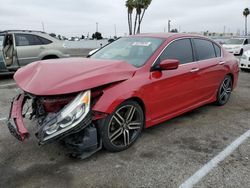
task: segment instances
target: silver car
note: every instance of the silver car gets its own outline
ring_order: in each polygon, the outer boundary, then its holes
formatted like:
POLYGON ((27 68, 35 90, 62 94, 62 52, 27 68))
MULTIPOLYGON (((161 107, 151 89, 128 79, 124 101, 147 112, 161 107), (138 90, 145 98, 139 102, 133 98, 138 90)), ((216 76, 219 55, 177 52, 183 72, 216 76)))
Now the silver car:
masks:
POLYGON ((30 63, 35 61, 48 59, 59 58, 65 58, 70 57, 83 56, 87 55, 89 50, 86 53, 84 49, 80 50, 73 49, 67 46, 64 41, 60 41, 59 39, 55 38, 44 32, 36 31, 11 30, 10 30, 6 31, 0 32, 0 48, 2 52, 0 59, 0 71, 16 70, 20 67, 24 66, 30 63))

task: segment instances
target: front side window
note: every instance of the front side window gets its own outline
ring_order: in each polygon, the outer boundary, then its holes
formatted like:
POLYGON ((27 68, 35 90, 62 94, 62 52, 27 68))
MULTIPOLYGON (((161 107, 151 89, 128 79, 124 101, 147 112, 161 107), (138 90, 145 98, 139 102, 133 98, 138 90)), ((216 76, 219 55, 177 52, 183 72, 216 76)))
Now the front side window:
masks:
POLYGON ((140 67, 144 65, 148 59, 159 47, 163 42, 165 40, 160 38, 146 37, 128 37, 126 38, 122 38, 115 41, 111 43, 105 47, 101 49, 91 56, 90 58, 99 59, 121 60, 123 60, 136 67, 140 67))
POLYGON ((15 36, 16 46, 25 46, 36 45, 40 45, 44 44, 42 42, 37 36, 28 34, 16 34, 15 36))
POLYGON ((181 39, 176 41, 175 41, 170 44, 164 51, 161 55, 160 57, 160 61, 167 59, 175 59, 179 60, 180 64, 182 64, 189 63, 194 61, 193 54, 192 46, 191 44, 191 40, 189 39, 181 39))
POLYGON ((195 49, 196 47, 197 58, 199 61, 208 59, 215 58, 216 56, 214 47, 212 42, 208 41, 209 40, 199 39, 194 39, 195 49))

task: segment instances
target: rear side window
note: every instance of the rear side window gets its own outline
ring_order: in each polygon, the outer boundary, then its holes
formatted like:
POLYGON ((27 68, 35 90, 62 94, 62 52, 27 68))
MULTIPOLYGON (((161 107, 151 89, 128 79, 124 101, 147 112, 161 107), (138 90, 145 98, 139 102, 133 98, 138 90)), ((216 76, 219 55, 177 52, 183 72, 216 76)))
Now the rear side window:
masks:
POLYGON ((52 43, 53 42, 49 40, 39 36, 37 36, 41 41, 44 45, 52 43))
POLYGON ((199 61, 208 59, 215 58, 216 56, 214 47, 212 42, 208 41, 209 40, 198 39, 194 39, 194 43, 196 48, 197 56, 197 57, 199 61))
POLYGON ((51 43, 51 41, 39 36, 34 35, 30 34, 15 34, 16 47, 17 46, 22 46, 39 45, 43 45, 51 43))
POLYGON ((221 57, 221 49, 218 45, 214 44, 213 43, 216 54, 216 57, 221 57))
POLYGON ((170 44, 164 51, 161 55, 160 57, 160 61, 167 59, 178 59, 180 62, 180 64, 184 64, 186 63, 193 62, 194 61, 192 48, 191 41, 190 39, 182 39, 175 41, 170 44))

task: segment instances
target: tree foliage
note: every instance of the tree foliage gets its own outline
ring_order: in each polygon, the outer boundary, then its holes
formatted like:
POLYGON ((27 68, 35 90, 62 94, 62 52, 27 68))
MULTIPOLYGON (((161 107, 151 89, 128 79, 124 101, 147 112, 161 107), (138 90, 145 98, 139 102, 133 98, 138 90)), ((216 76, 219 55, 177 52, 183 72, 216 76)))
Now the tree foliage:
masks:
POLYGON ((127 8, 128 19, 129 35, 136 34, 136 33, 140 33, 141 24, 146 10, 149 6, 151 4, 152 0, 126 0, 126 4, 125 4, 127 8), (135 10, 134 27, 133 24, 133 11, 135 10))
POLYGON ((96 32, 92 34, 92 38, 95 39, 99 40, 103 39, 102 34, 100 32, 96 32))
POLYGON ((243 12, 243 16, 247 17, 250 13, 250 10, 247 8, 245 8, 243 12))

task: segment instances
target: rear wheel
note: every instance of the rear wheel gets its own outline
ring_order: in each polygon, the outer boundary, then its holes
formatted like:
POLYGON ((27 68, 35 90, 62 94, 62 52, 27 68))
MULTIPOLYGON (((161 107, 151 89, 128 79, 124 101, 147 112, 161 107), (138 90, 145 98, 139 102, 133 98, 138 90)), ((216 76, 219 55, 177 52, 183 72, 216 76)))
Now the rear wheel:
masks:
POLYGON ((217 95, 217 102, 216 100, 217 105, 221 106, 227 103, 230 97, 232 90, 232 77, 228 75, 226 75, 226 76, 222 82, 219 88, 217 95))
POLYGON ((109 151, 116 152, 124 150, 131 146, 137 139, 140 135, 143 127, 144 125, 144 115, 143 111, 141 107, 137 102, 133 101, 129 100, 131 101, 126 101, 117 107, 113 112, 113 113, 108 116, 104 122, 102 128, 102 138, 104 147, 109 151))

